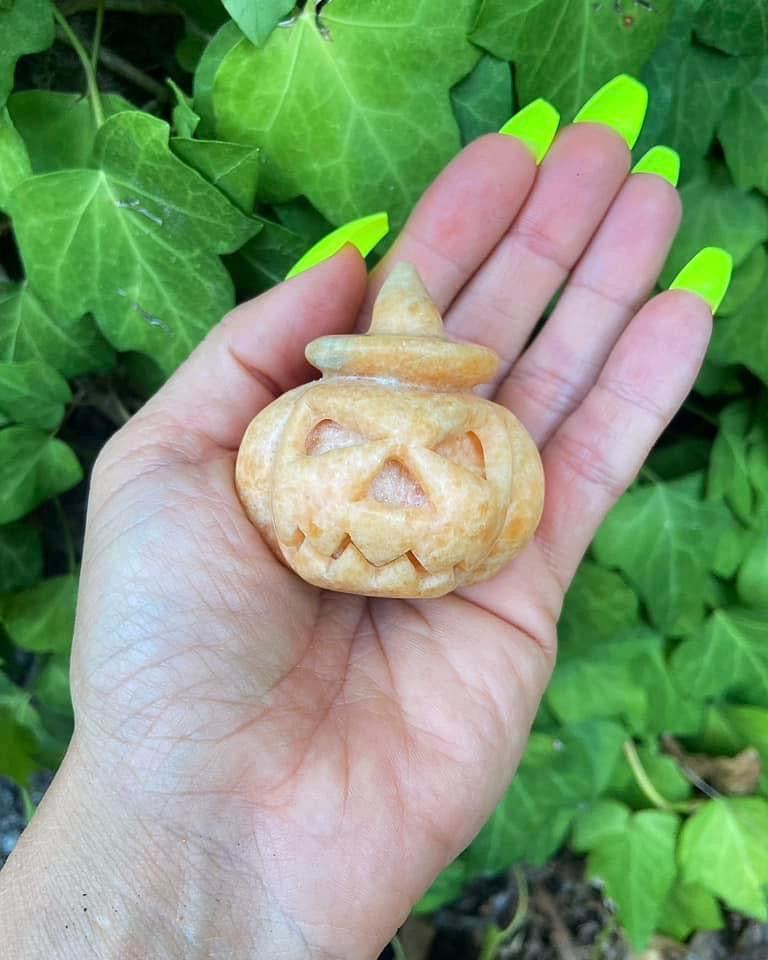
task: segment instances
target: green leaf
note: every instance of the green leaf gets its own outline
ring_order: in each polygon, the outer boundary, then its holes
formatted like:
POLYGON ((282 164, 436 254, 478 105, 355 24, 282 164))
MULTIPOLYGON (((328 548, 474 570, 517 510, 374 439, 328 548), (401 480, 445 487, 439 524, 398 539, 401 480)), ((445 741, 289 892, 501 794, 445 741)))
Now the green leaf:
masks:
POLYGON ((48 363, 66 377, 73 377, 84 373, 105 371, 114 364, 114 353, 89 317, 62 315, 62 311, 47 304, 26 285, 0 293, 0 360, 21 362, 35 360, 48 363))
POLYGON ((756 797, 722 798, 708 802, 683 826, 680 839, 679 860, 685 882, 700 885, 725 901, 728 906, 767 923, 766 889, 768 885, 768 800, 756 797))
POLYGON ((82 479, 82 470, 75 454, 66 444, 39 431, 27 427, 15 426, 0 430, 0 524, 8 523, 21 517, 49 498, 74 486, 82 479))
POLYGON ((766 276, 754 296, 737 312, 732 316, 717 320, 710 349, 710 356, 720 364, 741 363, 768 384, 768 326, 765 322, 765 303, 768 296, 768 276, 766 276))
POLYGON ((566 596, 558 627, 561 659, 580 652, 588 652, 602 641, 611 641, 620 632, 634 625, 638 617, 638 597, 621 575, 585 560, 580 566, 566 596))
POLYGON ((747 468, 747 455, 748 451, 747 432, 751 416, 750 405, 744 401, 739 401, 724 408, 719 415, 720 428, 712 447, 707 486, 707 495, 709 499, 725 499, 740 519, 749 523, 753 505, 753 494, 747 468))
POLYGON ((768 255, 765 246, 761 245, 756 247, 738 267, 734 270, 726 296, 718 309, 718 317, 724 317, 731 316, 743 307, 755 293, 766 276, 768 265, 768 255))
POLYGON ((183 138, 192 138, 200 121, 199 115, 194 111, 191 98, 187 96, 170 77, 166 81, 173 93, 176 101, 172 111, 173 130, 176 136, 183 138))
POLYGON ((234 280, 239 299, 244 300, 256 296, 283 280, 290 269, 308 249, 308 245, 304 238, 287 229, 281 225, 270 221, 262 220, 262 228, 259 233, 234 254, 225 258, 225 262, 234 280))
POLYGON ((475 0, 457 0, 446 18, 441 0, 390 0, 385 10, 349 0, 336 0, 321 10, 322 29, 310 1, 291 27, 274 31, 265 47, 255 48, 244 36, 226 55, 214 77, 214 107, 219 138, 262 146, 260 195, 270 201, 284 200, 302 193, 335 225, 377 210, 388 211, 394 232, 400 227, 420 194, 461 146, 448 90, 473 67, 479 52, 466 40, 475 0))
POLYGON ((728 510, 721 504, 704 502, 701 498, 701 477, 696 473, 678 480, 641 487, 624 495, 608 516, 596 537, 593 548, 600 563, 619 567, 638 590, 647 605, 652 621, 663 631, 674 634, 685 620, 697 621, 703 616, 707 592, 706 575, 712 566, 722 532, 729 521, 728 510))
MULTIPOLYGON (((8 109, 15 125, 28 149, 33 172, 37 174, 86 166, 92 151, 96 133, 96 127, 90 102, 80 95, 53 91, 33 90, 13 94, 8 101, 8 109)), ((120 95, 103 94, 101 99, 105 117, 124 111, 134 111, 134 107, 120 95)))
POLYGON ((709 245, 721 246, 730 253, 736 266, 743 262, 756 246, 768 239, 768 203, 756 193, 746 193, 732 184, 722 167, 714 167, 694 177, 681 190, 684 212, 681 226, 669 255, 660 279, 662 286, 667 287, 681 268, 703 247, 709 245))
POLYGON ((21 523, 0 526, 0 593, 5 593, 25 587, 39 579, 42 574, 43 564, 42 544, 39 532, 21 523))
POLYGON ((32 690, 37 702, 41 704, 44 714, 54 712, 67 717, 72 717, 72 708, 69 683, 69 656, 65 653, 59 653, 49 657, 35 680, 32 690))
POLYGON ((31 704, 29 695, 9 681, 0 672, 0 776, 9 777, 21 785, 28 785, 31 774, 39 767, 38 752, 43 733, 39 717, 31 704))
POLYGON ((768 193, 768 86, 768 58, 763 58, 759 72, 750 81, 739 86, 734 93, 718 127, 718 137, 724 149, 727 165, 738 187, 746 188, 755 186, 768 193))
POLYGON ((768 612, 732 609, 714 611, 701 634, 685 641, 677 648, 672 657, 672 670, 677 681, 683 688, 696 689, 700 696, 718 696, 730 694, 757 705, 768 706, 768 612))
POLYGON ((682 883, 678 881, 673 887, 664 904, 658 923, 658 930, 681 942, 685 940, 694 932, 700 930, 718 930, 723 928, 723 919, 718 902, 712 894, 701 886, 682 883))
POLYGON ((27 589, 11 595, 4 600, 1 615, 2 622, 12 641, 20 648, 37 653, 67 653, 70 648, 74 626, 78 581, 77 576, 72 574, 47 579, 27 589))
POLYGON ((636 148, 638 156, 657 143, 663 143, 677 150, 681 157, 683 181, 698 171, 714 137, 717 124, 728 108, 731 94, 751 78, 756 68, 754 61, 743 58, 736 59, 691 43, 691 5, 680 2, 676 9, 676 14, 665 41, 657 50, 641 76, 649 88, 649 106, 644 128, 636 148))
POLYGON ((696 471, 706 469, 709 463, 711 450, 711 441, 705 438, 689 435, 674 443, 658 445, 652 452, 648 460, 647 464, 653 475, 658 477, 665 481, 677 479, 696 471))
POLYGON ((8 197, 15 186, 31 174, 31 168, 28 154, 23 141, 14 126, 6 108, 1 108, 0 113, 0 211, 5 209, 8 197))
POLYGON ((512 79, 509 64, 486 53, 478 62, 472 71, 451 90, 451 98, 454 112, 461 134, 462 142, 467 143, 486 133, 497 131, 513 114, 512 79))
POLYGON ((71 399, 71 394, 67 381, 53 368, 39 359, 23 362, 0 362, 0 411, 16 422, 38 427, 42 430, 53 430, 60 424, 65 412, 65 406, 71 399))
POLYGON ((768 611, 768 531, 762 531, 747 552, 738 573, 737 582, 737 589, 739 597, 746 606, 768 611))
POLYGON ((586 853, 595 848, 605 838, 624 831, 628 824, 631 812, 625 805, 614 800, 606 799, 598 802, 578 813, 573 823, 570 845, 573 850, 578 853, 586 853))
POLYGON ((551 101, 568 121, 595 90, 620 72, 638 73, 659 42, 670 19, 671 0, 657 0, 651 9, 627 0, 617 3, 586 3, 581 0, 528 0, 523 4, 499 0, 484 0, 471 39, 500 59, 514 61, 516 69, 516 85, 522 104, 541 96, 551 101))
POLYGON ((227 20, 215 34, 203 52, 195 72, 193 92, 193 103, 194 109, 201 119, 198 135, 212 138, 215 134, 214 104, 213 99, 215 78, 225 56, 233 46, 242 40, 242 33, 233 21, 227 20))
POLYGON ((704 0, 698 11, 695 21, 695 30, 698 38, 708 45, 719 49, 726 53, 741 55, 753 55, 768 51, 768 10, 762 0, 704 0))
POLYGON ((253 146, 219 141, 173 138, 170 146, 176 155, 187 164, 197 170, 203 177, 220 190, 237 206, 245 213, 250 213, 253 209, 257 188, 259 165, 259 150, 253 146))
POLYGON ((718 545, 713 564, 713 571, 717 576, 729 579, 735 575, 754 540, 754 532, 736 523, 733 523, 725 529, 718 545))
POLYGON ((592 656, 566 659, 557 664, 546 694, 547 703, 563 724, 577 723, 595 717, 616 717, 626 719, 631 729, 635 731, 642 728, 642 720, 646 711, 646 698, 633 673, 631 660, 606 661, 603 655, 611 650, 608 645, 595 647, 592 656))
POLYGON ((531 735, 526 753, 511 786, 485 826, 465 854, 469 872, 502 869, 522 860, 543 863, 563 842, 570 823, 579 808, 594 801, 607 786, 620 755, 627 733, 619 724, 605 720, 595 720, 565 729, 558 738, 536 732, 531 735))
POLYGON ((4 104, 12 87, 16 62, 22 55, 38 52, 46 49, 53 43, 54 35, 53 12, 50 0, 15 0, 11 5, 0 7, 0 107, 4 104))
POLYGON ((146 352, 168 373, 180 363, 205 334, 233 304, 231 280, 216 254, 235 250, 258 229, 217 190, 170 153, 167 124, 147 114, 123 111, 107 120, 97 134, 93 161, 99 169, 66 171, 30 178, 14 190, 11 206, 18 242, 32 286, 70 316, 92 311, 105 335, 117 349, 146 352))
POLYGON ((424 895, 414 906, 411 911, 417 915, 431 914, 459 897, 468 878, 466 864, 460 860, 456 860, 442 871, 429 889, 424 895))
POLYGON ((251 0, 221 0, 224 6, 245 36, 256 46, 260 46, 266 42, 278 23, 286 17, 292 10, 294 6, 294 0, 259 0, 255 3, 251 0))
MULTIPOLYGON (((651 741, 637 748, 638 758, 649 780, 663 798, 671 803, 684 801, 691 795, 692 787, 673 758, 660 752, 657 741, 651 741)), ((649 799, 641 788, 625 756, 617 764, 610 786, 610 795, 634 809, 641 810, 649 807, 649 799)))
POLYGON ((620 919, 634 948, 639 951, 646 947, 657 925, 676 874, 675 847, 680 818, 673 814, 654 810, 633 814, 622 832, 609 834, 591 851, 588 861, 588 872, 591 878, 603 881, 608 896, 618 905, 620 919))

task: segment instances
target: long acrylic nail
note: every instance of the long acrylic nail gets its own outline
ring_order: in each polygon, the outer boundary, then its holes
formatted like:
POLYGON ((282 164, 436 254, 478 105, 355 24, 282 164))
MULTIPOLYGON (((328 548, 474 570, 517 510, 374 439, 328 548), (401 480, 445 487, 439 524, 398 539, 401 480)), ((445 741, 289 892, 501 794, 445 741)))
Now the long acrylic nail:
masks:
POLYGON ((648 150, 638 161, 632 169, 632 174, 641 173, 651 174, 662 178, 676 188, 680 171, 680 157, 676 151, 666 146, 658 145, 648 150))
POLYGON ((638 138, 644 121, 648 100, 648 92, 643 84, 629 75, 621 74, 611 80, 594 93, 578 112, 573 123, 591 122, 609 126, 623 137, 631 150, 638 138))
POLYGON ((322 238, 307 251, 288 272, 285 279, 289 279, 332 257, 347 244, 353 244, 364 258, 389 233, 389 224, 388 215, 383 211, 346 223, 322 238))
POLYGON ((714 314, 725 296, 730 282, 732 270, 732 257, 726 250, 716 247, 706 247, 697 253, 680 271, 670 285, 669 289, 687 291, 697 295, 707 302, 714 314))
POLYGON ((537 165, 540 164, 550 147, 556 135, 560 119, 560 113, 546 100, 540 98, 533 101, 515 114, 500 128, 499 133, 519 139, 532 151, 537 165))

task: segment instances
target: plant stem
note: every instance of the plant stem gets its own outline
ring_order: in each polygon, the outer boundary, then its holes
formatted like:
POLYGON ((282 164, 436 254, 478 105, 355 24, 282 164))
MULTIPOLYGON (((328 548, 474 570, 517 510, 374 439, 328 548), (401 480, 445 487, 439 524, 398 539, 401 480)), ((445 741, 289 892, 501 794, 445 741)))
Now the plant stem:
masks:
POLYGON ((103 124, 104 118, 102 103, 94 69, 90 59, 79 39, 70 26, 68 22, 54 5, 53 11, 55 19, 61 32, 72 47, 80 60, 85 73, 91 107, 97 128, 103 124))
POLYGON ((90 58, 92 68, 95 72, 97 68, 103 28, 104 16, 104 0, 97 0, 96 13, 96 18, 90 58))
POLYGON ((518 895, 517 907, 510 923, 503 929, 493 926, 489 928, 486 934, 479 960, 495 960, 500 950, 504 945, 518 930, 522 925, 528 912, 529 896, 527 881, 521 866, 517 865, 512 868, 516 883, 518 895))
POLYGON ((107 48, 102 46, 99 52, 99 60, 106 68, 144 90, 152 94, 163 102, 168 99, 170 92, 166 87, 122 57, 107 48))
POLYGON ((407 960, 407 956, 398 936, 394 936, 390 943, 394 956, 394 960, 407 960))
POLYGON ((636 781, 642 792, 654 807, 660 810, 672 812, 690 812, 695 808, 695 804, 683 803, 675 803, 667 800, 660 794, 650 779, 643 766, 633 740, 629 739, 623 744, 623 750, 636 781))
POLYGON ((662 483, 661 478, 652 470, 646 465, 642 465, 640 472, 640 475, 647 479, 656 484, 662 483))

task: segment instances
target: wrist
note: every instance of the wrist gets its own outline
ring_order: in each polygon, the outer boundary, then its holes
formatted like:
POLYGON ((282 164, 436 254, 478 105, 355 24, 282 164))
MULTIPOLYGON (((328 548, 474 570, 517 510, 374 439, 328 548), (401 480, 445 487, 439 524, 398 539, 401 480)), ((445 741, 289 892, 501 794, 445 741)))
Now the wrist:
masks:
POLYGON ((141 809, 119 798, 95 779, 72 747, 40 807, 0 875, 0 939, 12 960, 85 960, 89 958, 129 960, 228 957, 232 960, 279 957, 283 960, 320 960, 320 955, 308 948, 299 929, 273 910, 258 881, 235 852, 221 847, 210 833, 141 809))

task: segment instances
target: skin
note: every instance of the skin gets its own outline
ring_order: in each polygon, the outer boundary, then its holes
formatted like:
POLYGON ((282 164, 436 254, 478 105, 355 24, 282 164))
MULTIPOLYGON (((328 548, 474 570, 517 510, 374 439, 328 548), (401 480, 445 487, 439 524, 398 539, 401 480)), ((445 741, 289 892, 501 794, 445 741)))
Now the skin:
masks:
POLYGON ((606 127, 583 124, 564 129, 538 171, 528 150, 514 138, 491 135, 471 144, 430 187, 387 259, 370 278, 353 248, 236 309, 218 325, 163 389, 105 446, 93 475, 72 668, 76 731, 61 771, 0 877, 0 940, 13 958, 375 958, 437 873, 471 841, 511 780, 555 659, 556 625, 565 590, 602 517, 634 477, 652 445, 691 387, 710 336, 710 308, 692 293, 668 291, 647 301, 679 222, 680 204, 673 187, 653 175, 627 176, 631 159, 623 139, 606 127), (244 516, 232 486, 236 450, 248 422, 272 398, 313 376, 303 360, 305 342, 322 334, 367 327, 370 306, 391 261, 413 260, 454 335, 487 344, 505 357, 504 374, 489 392, 519 415, 541 449, 547 480, 546 508, 534 542, 495 578, 435 601, 376 600, 319 592, 281 566, 244 516), (566 277, 567 285, 551 318, 525 350, 542 311, 566 277))

